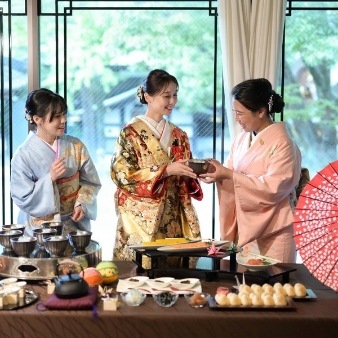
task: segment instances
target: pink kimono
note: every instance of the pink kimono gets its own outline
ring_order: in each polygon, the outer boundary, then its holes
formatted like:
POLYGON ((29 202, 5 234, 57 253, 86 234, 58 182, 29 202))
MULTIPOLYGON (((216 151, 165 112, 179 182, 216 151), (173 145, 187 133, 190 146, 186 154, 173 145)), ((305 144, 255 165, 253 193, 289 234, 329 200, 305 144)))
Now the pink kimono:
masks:
POLYGON ((217 183, 217 187, 220 207, 221 239, 237 242, 239 246, 264 255, 268 255, 285 262, 294 262, 296 257, 296 251, 293 235, 293 208, 296 198, 295 189, 300 178, 301 166, 301 155, 299 150, 288 134, 284 122, 279 122, 268 127, 258 134, 252 142, 250 133, 242 132, 236 138, 232 145, 230 153, 225 163, 226 167, 234 170, 233 180, 224 180, 217 183))

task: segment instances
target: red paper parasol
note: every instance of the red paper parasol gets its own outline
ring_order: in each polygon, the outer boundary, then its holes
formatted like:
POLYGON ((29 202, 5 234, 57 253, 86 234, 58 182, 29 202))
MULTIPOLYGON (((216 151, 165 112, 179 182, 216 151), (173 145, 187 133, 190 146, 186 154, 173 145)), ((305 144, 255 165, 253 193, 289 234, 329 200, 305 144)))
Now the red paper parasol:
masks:
POLYGON ((296 243, 297 249, 302 259, 304 264, 313 275, 324 284, 338 292, 338 160, 330 163, 310 180, 303 190, 299 198, 295 209, 294 222, 294 236, 296 243))

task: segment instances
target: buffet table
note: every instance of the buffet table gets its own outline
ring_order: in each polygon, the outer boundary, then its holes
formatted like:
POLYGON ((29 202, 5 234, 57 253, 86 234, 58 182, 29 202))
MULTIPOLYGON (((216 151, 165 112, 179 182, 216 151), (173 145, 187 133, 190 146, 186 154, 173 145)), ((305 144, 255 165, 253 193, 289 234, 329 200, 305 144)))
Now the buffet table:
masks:
MULTIPOLYGON (((139 307, 129 307, 121 301, 122 305, 117 311, 103 311, 103 301, 97 300, 97 317, 93 316, 93 310, 79 311, 49 311, 39 312, 36 308, 36 303, 18 310, 0 311, 0 337, 35 337, 58 337, 62 338, 89 337, 139 338, 144 337, 152 338, 161 337, 201 337, 205 338, 218 337, 236 338, 245 337, 334 337, 338 331, 338 294, 311 276, 307 269, 302 264, 284 264, 289 268, 297 268, 290 275, 290 284, 300 282, 315 293, 316 299, 297 301, 295 311, 269 310, 265 311, 247 310, 231 310, 213 311, 208 306, 198 309, 190 307, 181 295, 176 304, 170 308, 161 308, 153 300, 151 296, 147 296, 145 302, 139 307)), ((235 276, 221 275, 212 282, 203 281, 201 273, 201 281, 203 291, 215 295, 217 287, 222 286, 232 287, 235 283, 235 276)), ((119 269, 121 279, 137 275, 137 265, 132 262, 115 262, 119 269)), ((46 292, 46 286, 31 282, 27 285, 40 295, 38 302, 45 301, 49 296, 46 292)), ((185 271, 172 270, 170 276, 178 278, 193 277, 185 271)), ((168 271, 156 270, 156 277, 169 275, 168 271)), ((250 280, 245 281, 250 285, 250 280)))

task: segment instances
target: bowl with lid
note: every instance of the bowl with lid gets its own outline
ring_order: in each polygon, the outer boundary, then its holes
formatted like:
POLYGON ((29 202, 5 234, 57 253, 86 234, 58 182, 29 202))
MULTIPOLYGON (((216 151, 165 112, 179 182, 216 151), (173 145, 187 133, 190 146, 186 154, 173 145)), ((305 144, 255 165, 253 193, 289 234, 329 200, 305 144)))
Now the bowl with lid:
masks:
POLYGON ((37 242, 37 238, 35 237, 25 236, 21 236, 19 237, 14 237, 10 239, 12 247, 15 253, 20 257, 30 257, 30 255, 34 250, 37 242))
POLYGON ((4 231, 0 231, 0 244, 5 248, 5 252, 13 251, 12 245, 10 239, 16 237, 20 236, 24 233, 22 231, 18 230, 2 230, 4 231))

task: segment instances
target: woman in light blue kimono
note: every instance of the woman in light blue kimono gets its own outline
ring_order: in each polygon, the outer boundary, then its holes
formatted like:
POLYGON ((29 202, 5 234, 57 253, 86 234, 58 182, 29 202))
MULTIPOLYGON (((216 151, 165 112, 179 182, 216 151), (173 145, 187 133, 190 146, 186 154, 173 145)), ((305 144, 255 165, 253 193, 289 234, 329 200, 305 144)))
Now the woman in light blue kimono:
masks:
POLYGON ((66 121, 67 105, 64 99, 59 95, 47 89, 42 88, 31 92, 27 98, 25 110, 25 118, 32 124, 36 126, 35 132, 31 131, 24 142, 16 151, 11 162, 11 197, 20 210, 18 218, 18 223, 26 225, 25 234, 32 235, 33 229, 40 227, 47 222, 62 222, 64 226, 64 234, 78 229, 85 230, 91 230, 90 220, 96 220, 97 207, 96 198, 101 186, 97 171, 85 145, 77 138, 64 134, 66 121))

